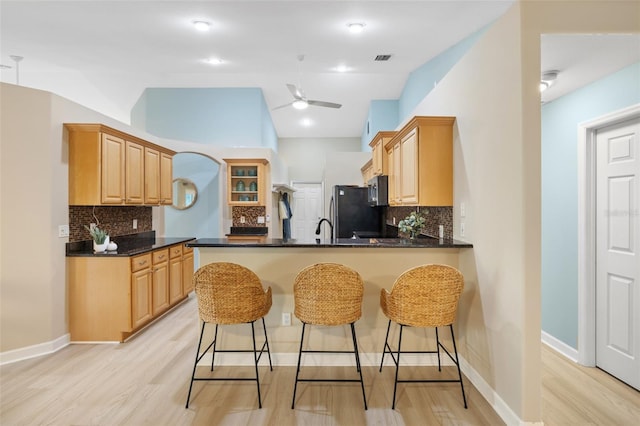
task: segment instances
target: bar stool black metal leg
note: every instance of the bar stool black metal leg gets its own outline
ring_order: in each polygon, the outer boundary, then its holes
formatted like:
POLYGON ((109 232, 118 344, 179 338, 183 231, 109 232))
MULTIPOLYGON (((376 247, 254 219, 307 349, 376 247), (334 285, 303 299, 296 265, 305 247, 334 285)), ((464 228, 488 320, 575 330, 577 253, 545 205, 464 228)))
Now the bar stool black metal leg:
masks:
POLYGON ((258 394, 259 408, 262 408, 261 401, 260 385, 259 380, 258 363, 258 359, 259 359, 256 346, 255 335, 254 322, 256 321, 253 321, 249 324, 251 324, 253 347, 255 369, 257 388, 258 394))
POLYGON ((189 406, 190 394, 191 394, 194 380, 197 363, 199 359, 200 350, 204 331, 206 322, 203 322, 202 325, 201 330, 200 337, 196 353, 192 375, 185 408, 189 409, 188 408, 189 406))
POLYGON ((362 390, 364 406, 364 409, 367 410, 367 405, 365 392, 362 374, 360 361, 359 357, 359 353, 354 323, 350 323, 354 345, 354 352, 356 360, 357 369, 359 373, 360 377, 360 381, 362 390))
POLYGON ((265 340, 268 353, 269 364, 270 366, 270 371, 273 371, 271 358, 269 344, 267 336, 266 327, 264 318, 263 316, 262 320, 264 332, 265 340))
POLYGON ((298 379, 299 377, 301 358, 303 345, 304 334, 305 334, 306 323, 302 322, 303 326, 302 329, 300 346, 299 351, 299 355, 297 365, 295 382, 294 386, 294 390, 291 408, 294 409, 296 395, 298 379))
POLYGON ((388 338, 391 324, 391 320, 389 320, 385 338, 385 342, 383 348, 383 352, 380 367, 379 372, 381 372, 383 365, 384 360, 384 356, 385 356, 388 343, 388 338))
POLYGON ((398 375, 400 362, 401 344, 402 334, 404 325, 400 324, 400 328, 399 335, 397 352, 396 367, 396 371, 394 385, 394 391, 393 396, 392 409, 395 409, 396 394, 398 381, 398 375))
POLYGON ((211 371, 215 370, 214 369, 214 362, 216 350, 217 337, 218 331, 218 324, 216 324, 215 329, 213 344, 212 349, 212 354, 211 371))
POLYGON ((438 370, 441 371, 441 366, 440 349, 440 345, 438 331, 438 327, 435 327, 436 340, 436 344, 438 363, 438 370))
POLYGON ((452 340, 453 343, 455 356, 456 360, 456 364, 458 371, 460 382, 463 399, 465 409, 467 409, 467 404, 463 383, 459 361, 455 339, 454 335, 453 326, 451 323, 449 326, 450 328, 452 340))

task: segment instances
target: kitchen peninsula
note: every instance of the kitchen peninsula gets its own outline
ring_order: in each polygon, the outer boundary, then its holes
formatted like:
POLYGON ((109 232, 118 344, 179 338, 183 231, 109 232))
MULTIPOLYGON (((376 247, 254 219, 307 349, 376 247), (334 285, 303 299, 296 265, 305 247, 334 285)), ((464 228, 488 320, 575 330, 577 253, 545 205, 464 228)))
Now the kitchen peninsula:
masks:
MULTIPOLYGON (((230 242, 224 238, 213 239, 199 239, 185 244, 199 250, 200 266, 215 262, 232 262, 241 264, 253 270, 261 280, 264 287, 271 286, 273 294, 273 305, 266 319, 271 344, 274 351, 286 357, 277 358, 288 364, 290 356, 295 356, 299 342, 299 322, 292 315, 294 328, 281 325, 282 313, 294 312, 293 287, 294 279, 298 272, 308 265, 323 262, 341 263, 359 272, 365 283, 365 289, 362 310, 362 317, 356 324, 364 365, 376 362, 366 354, 380 353, 387 323, 379 307, 379 297, 382 287, 390 290, 397 276, 408 269, 422 264, 437 263, 458 267, 460 252, 473 249, 471 244, 454 240, 440 240, 432 238, 419 238, 412 240, 394 238, 358 239, 318 240, 314 242, 299 242, 295 240, 267 239, 262 243, 248 242, 230 242)), ((234 331, 233 343, 243 344, 243 336, 247 331, 237 327, 234 331)), ((342 333, 324 329, 323 333, 342 333)), ((406 334, 411 336, 412 331, 406 334)))

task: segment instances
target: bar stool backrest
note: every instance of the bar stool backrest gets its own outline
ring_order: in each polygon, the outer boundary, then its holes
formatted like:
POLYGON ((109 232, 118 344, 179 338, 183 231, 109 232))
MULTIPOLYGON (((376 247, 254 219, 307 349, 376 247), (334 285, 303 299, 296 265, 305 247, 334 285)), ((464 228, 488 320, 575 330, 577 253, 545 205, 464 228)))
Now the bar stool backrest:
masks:
POLYGON ((391 320, 400 324, 418 327, 438 327, 452 324, 455 320, 459 299, 465 282, 462 273, 455 268, 447 265, 430 264, 416 267, 406 271, 397 278, 389 294, 385 289, 381 293, 381 305, 383 310, 391 320))
POLYGON ((215 262, 203 266, 196 271, 193 278, 198 305, 200 319, 205 322, 220 324, 235 324, 251 322, 256 320, 267 314, 272 304, 271 287, 265 291, 258 276, 251 270, 241 265, 225 262, 215 262))
POLYGON ((361 309, 364 287, 362 278, 356 271, 344 265, 333 263, 318 263, 305 268, 298 273, 294 281, 295 316, 303 322, 309 324, 333 326, 353 323, 361 317, 361 309))

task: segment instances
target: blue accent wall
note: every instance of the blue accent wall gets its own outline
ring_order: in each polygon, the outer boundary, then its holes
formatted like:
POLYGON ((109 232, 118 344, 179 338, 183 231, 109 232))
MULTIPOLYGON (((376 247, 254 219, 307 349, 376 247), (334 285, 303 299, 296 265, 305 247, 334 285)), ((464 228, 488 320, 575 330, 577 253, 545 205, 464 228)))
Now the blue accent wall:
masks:
POLYGON ((541 305, 542 330, 577 350, 578 322, 578 236, 577 221, 578 211, 577 162, 578 124, 640 102, 640 63, 636 63, 571 93, 543 105, 541 117, 542 125, 542 295, 541 305))
POLYGON ((196 186, 198 193, 197 201, 192 207, 185 210, 177 210, 171 207, 165 207, 165 234, 172 237, 187 236, 193 236, 197 238, 210 238, 221 237, 218 232, 222 215, 218 201, 218 197, 220 182, 219 164, 210 158, 203 155, 192 153, 178 153, 173 158, 173 175, 174 179, 178 177, 190 179, 196 186))
POLYGON ((399 100, 372 100, 370 103, 370 107, 367 120, 363 130, 361 145, 361 151, 366 152, 371 150, 369 143, 376 134, 380 131, 388 131, 395 130, 399 123, 398 110, 399 100))
POLYGON ((161 137, 227 147, 268 147, 277 151, 277 135, 267 108, 261 89, 257 88, 147 88, 132 111, 132 125, 143 129, 147 132, 161 137))
POLYGON ((399 122, 405 120, 433 88, 435 83, 439 82, 460 59, 475 43, 480 37, 491 25, 488 25, 450 48, 441 53, 415 70, 410 74, 404 87, 399 102, 399 122))

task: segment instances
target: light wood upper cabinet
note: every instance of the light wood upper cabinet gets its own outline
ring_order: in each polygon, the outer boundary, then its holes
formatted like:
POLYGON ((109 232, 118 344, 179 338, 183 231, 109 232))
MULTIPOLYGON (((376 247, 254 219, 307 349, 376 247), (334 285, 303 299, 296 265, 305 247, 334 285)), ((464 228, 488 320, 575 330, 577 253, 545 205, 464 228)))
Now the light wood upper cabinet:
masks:
POLYGON ((401 161, 400 172, 400 199, 403 204, 418 204, 419 174, 418 161, 419 157, 418 146, 418 138, 417 129, 414 129, 400 141, 400 157, 401 161))
POLYGON ((456 117, 430 117, 416 116, 391 139, 384 145, 390 165, 390 181, 389 196, 391 205, 449 206, 453 205, 453 124, 456 117))
POLYGON ((227 200, 229 205, 241 206, 242 205, 248 206, 265 205, 266 201, 266 179, 265 166, 268 160, 262 159, 223 159, 227 164, 227 200))
POLYGON ((69 133, 69 205, 155 205, 172 203, 171 167, 172 157, 175 153, 162 147, 100 124, 75 124, 65 123, 65 128, 69 133), (147 173, 147 158, 151 164, 147 173))
POLYGON ((397 132, 393 131, 381 131, 377 133, 369 144, 372 149, 372 166, 373 168, 372 172, 374 176, 383 175, 389 175, 389 166, 387 161, 388 157, 385 152, 384 145, 395 136, 397 132))
POLYGON ((155 149, 145 147, 144 152, 144 166, 145 188, 145 204, 160 204, 160 152, 155 149))
POLYGON ((361 168, 361 172, 363 177, 364 185, 366 186, 369 180, 374 176, 373 169, 373 160, 371 159, 361 168))
POLYGON ((160 205, 172 205, 173 201, 173 193, 172 195, 173 188, 172 155, 168 154, 164 152, 160 152, 160 205))
POLYGON ((101 173, 100 201, 104 204, 121 204, 125 196, 125 176, 126 142, 120 138, 104 134, 101 139, 101 152, 98 169, 101 173))
POLYGON ((125 172, 125 200, 126 204, 143 204, 144 200, 144 147, 141 145, 130 141, 126 141, 125 172))

